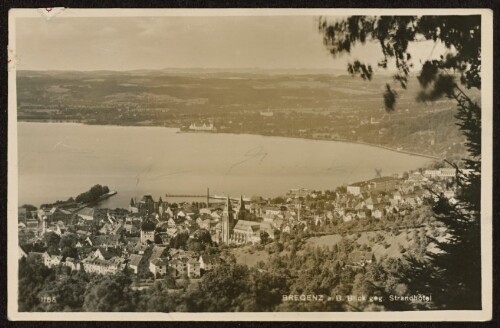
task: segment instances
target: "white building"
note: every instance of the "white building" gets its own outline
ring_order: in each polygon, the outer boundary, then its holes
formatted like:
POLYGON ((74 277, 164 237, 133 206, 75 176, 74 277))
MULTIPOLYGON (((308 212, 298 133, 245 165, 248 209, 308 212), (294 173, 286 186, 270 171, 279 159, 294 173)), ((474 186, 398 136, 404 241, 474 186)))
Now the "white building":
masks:
POLYGON ((201 124, 193 123, 189 126, 189 130, 198 131, 214 131, 216 130, 213 124, 211 123, 208 124, 204 123, 201 124))
POLYGON ((43 261, 45 266, 50 268, 53 267, 57 266, 61 263, 62 259, 62 256, 58 255, 50 255, 46 252, 44 253, 43 254, 43 261))
POLYGON ((429 178, 437 178, 435 177, 444 178, 451 178, 455 177, 457 172, 455 168, 441 168, 437 170, 425 170, 423 175, 429 178))

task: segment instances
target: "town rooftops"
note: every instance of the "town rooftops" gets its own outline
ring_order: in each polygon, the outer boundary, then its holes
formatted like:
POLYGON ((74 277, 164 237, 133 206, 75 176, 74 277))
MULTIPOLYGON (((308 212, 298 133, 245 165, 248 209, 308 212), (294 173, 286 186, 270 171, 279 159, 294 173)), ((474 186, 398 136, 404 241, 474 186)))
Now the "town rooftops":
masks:
POLYGON ((110 245, 114 245, 119 244, 121 239, 121 235, 101 235, 93 236, 93 235, 88 237, 92 245, 93 246, 110 245))
POLYGON ((133 251, 140 252, 145 252, 143 251, 147 250, 148 246, 145 244, 143 244, 139 242, 138 241, 134 247, 133 246, 133 251))

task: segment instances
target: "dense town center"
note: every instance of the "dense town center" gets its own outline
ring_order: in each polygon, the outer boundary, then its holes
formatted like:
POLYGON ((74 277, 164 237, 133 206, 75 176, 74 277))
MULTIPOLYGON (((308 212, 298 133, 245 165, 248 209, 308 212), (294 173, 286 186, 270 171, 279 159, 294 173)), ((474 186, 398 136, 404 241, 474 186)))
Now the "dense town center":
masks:
MULTIPOLYGON (((277 244, 286 239, 288 235, 299 235, 303 239, 314 236, 323 236, 373 230, 383 230, 390 221, 392 229, 429 229, 427 220, 404 220, 427 205, 426 200, 437 194, 443 194, 453 202, 455 194, 454 179, 457 172, 453 167, 417 171, 401 176, 378 177, 371 180, 353 183, 330 191, 315 191, 304 189, 292 189, 283 197, 265 199, 255 196, 250 199, 227 197, 221 201, 194 202, 170 203, 160 197, 155 201, 151 195, 145 195, 138 201, 132 199, 128 209, 105 209, 79 203, 72 200, 45 205, 38 209, 27 206, 19 207, 19 256, 38 259, 48 268, 60 267, 106 275, 111 275, 127 270, 136 276, 136 286, 150 286, 154 279, 162 279, 167 276, 197 280, 207 272, 228 261, 228 250, 247 247, 256 248, 277 244)), ((346 265, 360 267, 378 258, 372 251, 356 251, 349 254, 346 265)))

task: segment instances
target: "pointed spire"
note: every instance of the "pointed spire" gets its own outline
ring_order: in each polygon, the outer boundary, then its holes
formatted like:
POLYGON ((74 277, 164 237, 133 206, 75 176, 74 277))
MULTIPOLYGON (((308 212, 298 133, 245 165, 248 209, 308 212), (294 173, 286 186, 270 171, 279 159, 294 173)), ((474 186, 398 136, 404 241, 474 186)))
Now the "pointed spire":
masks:
POLYGON ((242 211, 245 209, 245 205, 244 200, 242 194, 240 196, 240 202, 239 206, 240 206, 239 210, 242 211))
POLYGON ((224 211, 228 212, 232 211, 232 209, 230 201, 230 197, 228 195, 227 197, 226 204, 224 210, 224 211))

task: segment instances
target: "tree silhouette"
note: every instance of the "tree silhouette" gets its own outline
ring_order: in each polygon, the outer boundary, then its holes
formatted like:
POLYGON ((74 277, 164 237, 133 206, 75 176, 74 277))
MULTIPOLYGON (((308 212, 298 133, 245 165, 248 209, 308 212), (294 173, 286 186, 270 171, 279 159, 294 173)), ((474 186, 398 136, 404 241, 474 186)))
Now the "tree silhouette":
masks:
MULTIPOLYGON (((354 46, 368 42, 376 42, 380 44, 382 56, 377 65, 381 68, 388 68, 390 62, 394 61, 397 72, 393 77, 402 89, 406 89, 411 68, 413 68, 412 57, 408 50, 409 43, 430 40, 443 43, 449 51, 438 60, 428 60, 424 62, 418 79, 423 89, 420 95, 420 100, 434 100, 444 96, 454 97, 459 96, 467 97, 459 87, 456 81, 457 75, 461 84, 467 88, 481 88, 481 18, 479 15, 467 16, 351 16, 344 20, 329 23, 328 18, 319 18, 319 29, 323 36, 323 42, 331 54, 335 57, 350 52, 354 46)), ((348 73, 371 81, 374 68, 357 60, 348 64, 348 73)), ((388 111, 394 110, 397 97, 397 92, 390 84, 386 84, 386 90, 384 94, 384 102, 388 111)))
MULTIPOLYGON (((481 185, 481 106, 464 91, 472 88, 481 89, 481 15, 467 16, 353 16, 334 22, 329 22, 328 18, 319 18, 319 30, 323 35, 324 44, 333 56, 348 54, 355 45, 376 42, 380 44, 382 56, 377 66, 386 69, 392 60, 397 70, 393 77, 399 88, 406 89, 413 66, 412 57, 408 49, 409 43, 430 40, 444 45, 448 51, 438 59, 425 61, 418 75, 418 79, 421 89, 417 97, 417 101, 433 101, 443 97, 454 99, 457 104, 457 124, 465 137, 469 157, 464 160, 464 171, 452 164, 458 170, 455 182, 459 188, 456 197, 459 202, 453 205, 442 195, 437 195, 438 200, 434 206, 435 217, 446 225, 449 237, 444 241, 433 240, 442 252, 438 254, 428 254, 431 258, 429 263, 411 258, 413 269, 407 273, 408 287, 414 291, 432 293, 436 304, 439 308, 454 309, 481 309, 481 303, 480 191, 481 185)), ((358 76, 366 80, 371 80, 373 75, 373 67, 355 60, 346 67, 350 74, 358 76)), ((383 99, 387 111, 394 111, 398 93, 392 85, 386 84, 383 99)))

